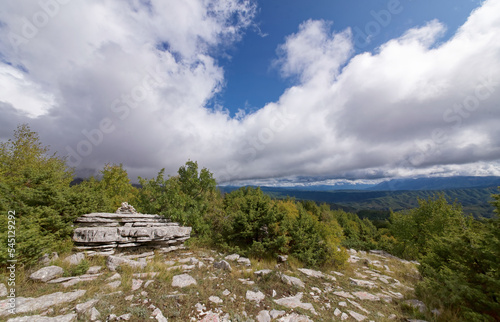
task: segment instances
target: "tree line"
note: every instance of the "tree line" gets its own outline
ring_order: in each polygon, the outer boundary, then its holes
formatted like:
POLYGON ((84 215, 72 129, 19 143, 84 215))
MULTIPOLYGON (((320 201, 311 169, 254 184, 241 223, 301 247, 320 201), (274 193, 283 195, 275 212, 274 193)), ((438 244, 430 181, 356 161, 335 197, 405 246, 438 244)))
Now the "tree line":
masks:
MULTIPOLYGON (((49 149, 41 143, 38 134, 24 123, 14 131, 13 138, 0 145, 0 263, 5 265, 10 256, 7 247, 8 211, 15 211, 16 225, 16 260, 26 265, 33 265, 42 254, 52 252, 70 252, 73 246, 72 240, 73 222, 78 216, 93 212, 114 212, 125 200, 142 213, 157 214, 193 228, 191 243, 258 258, 274 257, 279 254, 287 254, 303 265, 314 267, 339 267, 345 265, 348 255, 345 249, 352 248, 359 250, 382 249, 402 258, 418 260, 422 279, 416 286, 416 293, 431 306, 454 312, 455 317, 468 321, 494 321, 500 319, 500 222, 498 218, 478 220, 466 215, 459 204, 449 204, 442 194, 426 200, 418 200, 418 208, 391 213, 387 225, 377 227, 367 218, 361 219, 354 213, 331 209, 329 205, 291 199, 272 199, 258 188, 244 187, 226 194, 221 194, 212 173, 206 168, 199 169, 197 162, 188 160, 174 176, 167 176, 162 168, 154 178, 138 178, 140 187, 133 187, 126 171, 121 164, 108 164, 100 172, 99 178, 91 177, 78 184, 71 185, 74 173, 63 157, 48 154, 49 149)), ((500 195, 494 195, 496 211, 500 212, 500 195)))

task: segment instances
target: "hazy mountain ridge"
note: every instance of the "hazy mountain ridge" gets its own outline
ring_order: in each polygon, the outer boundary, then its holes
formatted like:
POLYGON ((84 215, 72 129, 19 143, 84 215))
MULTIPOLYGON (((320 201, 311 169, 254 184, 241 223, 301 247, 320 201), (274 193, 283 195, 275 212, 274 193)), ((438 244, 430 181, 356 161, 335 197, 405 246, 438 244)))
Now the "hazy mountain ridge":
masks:
MULTIPOLYGON (((466 214, 471 214, 476 217, 492 217, 494 208, 490 203, 492 200, 491 195, 497 193, 500 185, 500 177, 489 176, 485 177, 457 176, 459 177, 403 179, 396 179, 384 182, 364 190, 340 190, 326 186, 318 186, 318 190, 312 190, 313 186, 305 187, 261 187, 262 191, 276 198, 292 197, 301 200, 310 200, 318 202, 331 204, 336 208, 343 208, 348 211, 373 210, 391 210, 396 211, 418 207, 418 199, 427 199, 442 193, 449 202, 457 202, 461 204, 466 214)), ((219 188, 225 193, 236 189, 239 187, 225 186, 219 188)))

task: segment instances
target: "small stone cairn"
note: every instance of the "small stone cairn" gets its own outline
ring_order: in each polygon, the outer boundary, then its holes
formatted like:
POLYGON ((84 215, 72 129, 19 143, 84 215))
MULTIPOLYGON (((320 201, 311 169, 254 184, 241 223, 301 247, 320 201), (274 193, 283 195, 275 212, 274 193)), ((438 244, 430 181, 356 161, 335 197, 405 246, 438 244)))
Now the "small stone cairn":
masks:
POLYGON ((94 213, 86 214, 76 219, 74 223, 78 226, 74 231, 73 240, 77 249, 81 251, 86 251, 88 255, 110 255, 114 253, 116 249, 151 248, 159 248, 167 251, 182 245, 184 241, 190 238, 192 227, 183 227, 176 223, 171 222, 167 219, 161 216, 152 214, 140 214, 134 208, 125 201, 115 213, 94 213))

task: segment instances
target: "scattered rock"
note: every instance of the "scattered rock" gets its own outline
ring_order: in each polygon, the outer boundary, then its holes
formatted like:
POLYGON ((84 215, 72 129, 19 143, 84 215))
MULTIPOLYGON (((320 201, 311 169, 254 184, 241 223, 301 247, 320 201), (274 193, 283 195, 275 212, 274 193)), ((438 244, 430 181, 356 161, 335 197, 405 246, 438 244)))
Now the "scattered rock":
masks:
POLYGON ((145 262, 141 262, 115 256, 108 256, 106 261, 106 265, 110 271, 116 271, 116 268, 121 265, 125 265, 138 269, 143 269, 146 267, 147 263, 145 262))
POLYGON ((341 297, 350 299, 354 299, 354 295, 353 297, 350 293, 343 291, 335 291, 337 292, 333 292, 333 294, 341 297))
POLYGON ((271 317, 269 311, 267 310, 264 310, 260 311, 256 317, 256 318, 258 322, 269 322, 271 321, 271 317))
POLYGON ((254 285, 255 283, 256 282, 252 281, 248 278, 247 279, 239 278, 238 280, 244 284, 247 285, 254 285))
POLYGON ((152 314, 153 318, 154 316, 158 322, 168 322, 168 320, 163 314, 159 308, 155 308, 152 314))
POLYGON ((334 316, 338 316, 342 314, 342 313, 337 307, 334 311, 334 316))
POLYGON ((345 313, 343 312, 341 316, 341 319, 342 321, 348 319, 349 316, 345 313))
POLYGON ((186 287, 192 285, 196 285, 197 283, 195 279, 189 275, 187 274, 180 274, 182 275, 177 275, 173 277, 172 284, 173 287, 182 287, 180 288, 186 287))
POLYGON ((304 315, 300 315, 294 312, 283 317, 278 320, 280 322, 314 322, 308 316, 304 315))
POLYGON ((354 301, 348 299, 349 304, 350 303, 360 310, 366 313, 366 314, 370 314, 370 312, 362 307, 360 304, 354 301))
POLYGON ((128 313, 117 317, 117 320, 123 320, 127 321, 130 320, 131 316, 131 315, 132 314, 128 313))
POLYGON ((131 291, 134 291, 138 289, 142 286, 143 282, 143 280, 139 279, 132 279, 132 282, 131 291))
POLYGON ((232 271, 231 265, 226 261, 224 260, 220 260, 222 261, 217 261, 213 263, 214 268, 219 269, 227 270, 228 271, 232 271))
POLYGON ((366 287, 372 289, 370 288, 375 288, 378 286, 374 283, 369 281, 356 279, 350 278, 349 277, 349 282, 350 280, 351 284, 356 285, 362 287, 366 287))
POLYGON ((87 270, 86 274, 97 274, 102 268, 102 266, 92 266, 87 270))
POLYGON ((250 301, 255 301, 253 302, 260 303, 265 297, 265 296, 261 291, 255 292, 248 290, 246 293, 246 299, 250 301))
POLYGON ((43 282, 47 282, 52 279, 62 276, 64 271, 62 267, 56 266, 48 266, 43 268, 42 268, 35 272, 30 275, 30 279, 37 281, 43 282))
POLYGON ((394 314, 392 314, 388 316, 388 320, 394 320, 398 317, 394 314))
MULTIPOLYGON (((76 290, 68 293, 58 292, 42 296, 37 298, 16 297, 16 313, 22 313, 40 310, 44 310, 55 305, 71 302, 83 296, 86 292, 86 290, 76 290)), ((9 314, 8 307, 9 309, 9 300, 2 300, 0 303, 0 316, 4 316, 9 314)))
POLYGON ((79 304, 76 305, 75 309, 77 313, 82 314, 86 313, 99 301, 96 299, 92 300, 90 300, 86 302, 79 304))
POLYGON ((69 322, 76 321, 77 317, 77 314, 73 313, 69 314, 52 317, 48 317, 40 315, 36 315, 13 318, 6 321, 8 322, 69 322))
POLYGON ((39 258, 38 262, 43 265, 48 265, 51 261, 55 261, 55 260, 59 259, 58 253, 57 252, 53 252, 50 257, 47 253, 43 255, 43 256, 39 258))
POLYGON ((71 265, 77 265, 81 263, 85 258, 85 257, 84 253, 79 252, 81 253, 76 253, 69 256, 64 259, 64 262, 68 263, 71 265))
POLYGON ((356 312, 349 310, 348 309, 349 314, 357 321, 362 321, 366 319, 367 317, 356 312))
POLYGON ((286 314, 286 312, 282 310, 276 310, 274 309, 270 311, 270 317, 273 319, 275 319, 286 314))
POLYGON ((296 308, 298 307, 306 310, 310 310, 313 314, 317 314, 312 304, 308 303, 305 303, 301 302, 301 301, 303 294, 302 292, 298 292, 297 295, 280 299, 276 300, 274 300, 274 302, 280 305, 290 308, 296 308))
POLYGON ((100 313, 95 307, 92 307, 90 310, 90 319, 91 321, 95 321, 98 320, 101 314, 100 313))
POLYGON ((346 307, 347 305, 347 303, 343 301, 339 302, 338 305, 342 307, 346 307))
POLYGON ((289 285, 291 285, 303 288, 305 287, 305 284, 299 279, 295 277, 290 276, 283 274, 281 274, 281 280, 285 283, 289 285))
POLYGON ((271 273, 273 271, 270 269, 261 269, 263 270, 255 271, 254 274, 258 276, 263 276, 271 273))
POLYGON ((367 292, 353 292, 352 294, 361 300, 379 301, 380 301, 380 297, 374 295, 367 292))
POLYGON ((121 275, 118 273, 116 273, 107 279, 105 280, 108 281, 113 281, 119 279, 121 279, 121 275))
POLYGON ((287 262, 288 256, 289 255, 278 255, 277 257, 277 261, 280 263, 284 263, 287 262))
POLYGON ((225 260, 230 261, 237 261, 240 257, 240 255, 238 254, 231 254, 233 255, 229 255, 225 257, 225 260))
POLYGON ((109 288, 114 289, 118 288, 121 284, 121 280, 117 280, 112 282, 111 282, 107 284, 106 284, 109 288))
POLYGON ((251 266, 251 262, 250 259, 244 257, 240 257, 237 261, 238 264, 243 265, 250 267, 251 266))
POLYGON ((8 291, 4 283, 0 283, 0 297, 3 297, 8 295, 8 291))
POLYGON ((215 303, 215 304, 219 304, 223 303, 223 300, 220 298, 216 296, 210 296, 209 299, 209 301, 215 303))
POLYGON ((425 313, 427 309, 425 304, 423 302, 416 299, 410 299, 412 300, 407 300, 403 302, 405 304, 415 309, 418 309, 420 313, 425 313))

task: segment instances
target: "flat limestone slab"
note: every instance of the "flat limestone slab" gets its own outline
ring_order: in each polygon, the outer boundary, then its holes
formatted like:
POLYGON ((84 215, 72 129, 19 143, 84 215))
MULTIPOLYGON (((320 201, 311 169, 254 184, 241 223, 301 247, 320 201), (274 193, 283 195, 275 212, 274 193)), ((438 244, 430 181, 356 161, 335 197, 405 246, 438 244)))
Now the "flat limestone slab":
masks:
MULTIPOLYGON (((43 310, 55 305, 63 303, 71 302, 83 296, 86 292, 86 290, 76 290, 68 293, 58 292, 42 296, 37 298, 16 297, 16 313, 22 313, 29 312, 37 310, 43 310)), ((5 316, 9 314, 9 299, 0 301, 0 316, 5 316)))

